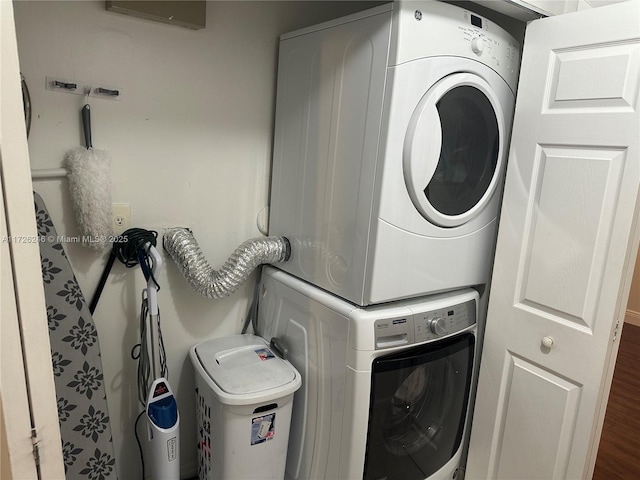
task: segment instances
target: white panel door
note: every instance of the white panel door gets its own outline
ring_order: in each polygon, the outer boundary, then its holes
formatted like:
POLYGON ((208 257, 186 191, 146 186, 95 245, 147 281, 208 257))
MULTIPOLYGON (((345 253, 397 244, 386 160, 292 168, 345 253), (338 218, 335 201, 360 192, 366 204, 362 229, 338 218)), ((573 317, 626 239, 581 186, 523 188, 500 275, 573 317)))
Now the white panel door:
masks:
POLYGON ((0 239, 1 287, 1 314, 0 396, 5 423, 7 442, 6 448, 13 477, 20 480, 29 478, 64 479, 64 469, 44 294, 29 163, 28 149, 21 92, 18 57, 12 2, 0 0, 0 172, 1 189, 0 239), (38 464, 36 468, 33 449, 37 452, 38 464))
POLYGON ((639 239, 640 193, 639 107, 640 59, 640 2, 634 0, 611 6, 533 21, 527 29, 500 225, 466 479, 591 479, 618 345, 616 333, 623 316, 639 239))

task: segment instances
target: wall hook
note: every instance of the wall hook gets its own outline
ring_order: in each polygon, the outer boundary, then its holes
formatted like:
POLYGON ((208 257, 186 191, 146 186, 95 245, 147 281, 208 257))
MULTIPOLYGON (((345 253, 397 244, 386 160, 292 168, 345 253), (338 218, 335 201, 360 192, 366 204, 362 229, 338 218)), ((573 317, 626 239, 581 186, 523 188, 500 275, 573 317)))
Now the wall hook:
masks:
POLYGON ((117 97, 121 93, 117 90, 113 89, 109 89, 101 87, 96 88, 97 92, 98 93, 104 95, 117 97))

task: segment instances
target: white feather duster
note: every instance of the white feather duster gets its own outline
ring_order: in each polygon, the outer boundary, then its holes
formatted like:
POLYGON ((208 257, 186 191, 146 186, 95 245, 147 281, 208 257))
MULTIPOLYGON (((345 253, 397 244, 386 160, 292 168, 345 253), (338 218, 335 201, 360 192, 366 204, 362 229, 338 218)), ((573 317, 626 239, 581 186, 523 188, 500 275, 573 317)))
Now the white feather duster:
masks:
POLYGON ((97 250, 101 250, 109 246, 112 233, 112 211, 110 165, 110 160, 106 151, 91 148, 77 147, 66 153, 64 161, 64 165, 68 171, 69 187, 76 219, 80 232, 83 245, 97 250))

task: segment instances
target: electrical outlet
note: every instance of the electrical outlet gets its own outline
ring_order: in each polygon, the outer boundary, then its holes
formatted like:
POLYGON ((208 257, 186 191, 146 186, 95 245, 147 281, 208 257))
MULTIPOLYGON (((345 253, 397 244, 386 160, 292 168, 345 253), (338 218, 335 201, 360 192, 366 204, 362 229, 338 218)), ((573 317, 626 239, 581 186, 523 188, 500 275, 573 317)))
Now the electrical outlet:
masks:
POLYGON ((113 220, 113 227, 114 233, 121 233, 130 228, 131 226, 131 209, 130 204, 112 204, 113 220))

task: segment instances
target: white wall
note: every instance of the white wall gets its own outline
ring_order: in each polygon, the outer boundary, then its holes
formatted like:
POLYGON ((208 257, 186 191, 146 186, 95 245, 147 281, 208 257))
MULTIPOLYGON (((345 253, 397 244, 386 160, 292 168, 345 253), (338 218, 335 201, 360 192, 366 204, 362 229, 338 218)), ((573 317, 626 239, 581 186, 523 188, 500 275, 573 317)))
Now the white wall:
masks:
MULTIPOLYGON (((33 115, 29 147, 33 168, 59 168, 65 151, 83 142, 79 112, 87 98, 45 90, 45 75, 118 86, 123 89, 122 101, 91 99, 94 148, 106 149, 112 157, 113 202, 131 204, 133 226, 157 230, 172 226, 189 226, 194 232, 208 260, 219 267, 240 242, 259 235, 254 219, 267 203, 274 107, 278 35, 284 32, 368 7, 368 2, 208 2, 206 30, 194 31, 104 11, 104 1, 19 1, 14 4, 21 69, 30 87, 33 115)), ((181 416, 183 476, 196 473, 193 373, 188 356, 189 347, 204 339, 240 332, 252 287, 249 283, 227 300, 203 299, 190 290, 169 258, 165 256, 166 266, 159 278, 159 298, 172 387, 177 393, 181 416)), ((139 478, 139 458, 132 425, 141 408, 136 399, 136 365, 129 352, 138 340, 138 315, 143 278, 139 270, 128 270, 116 263, 94 316, 100 336, 104 373, 120 478, 139 478)), ((65 179, 34 183, 34 189, 45 199, 60 235, 78 236, 65 179)), ((92 296, 108 252, 97 255, 76 244, 66 244, 66 250, 87 300, 92 296)))

